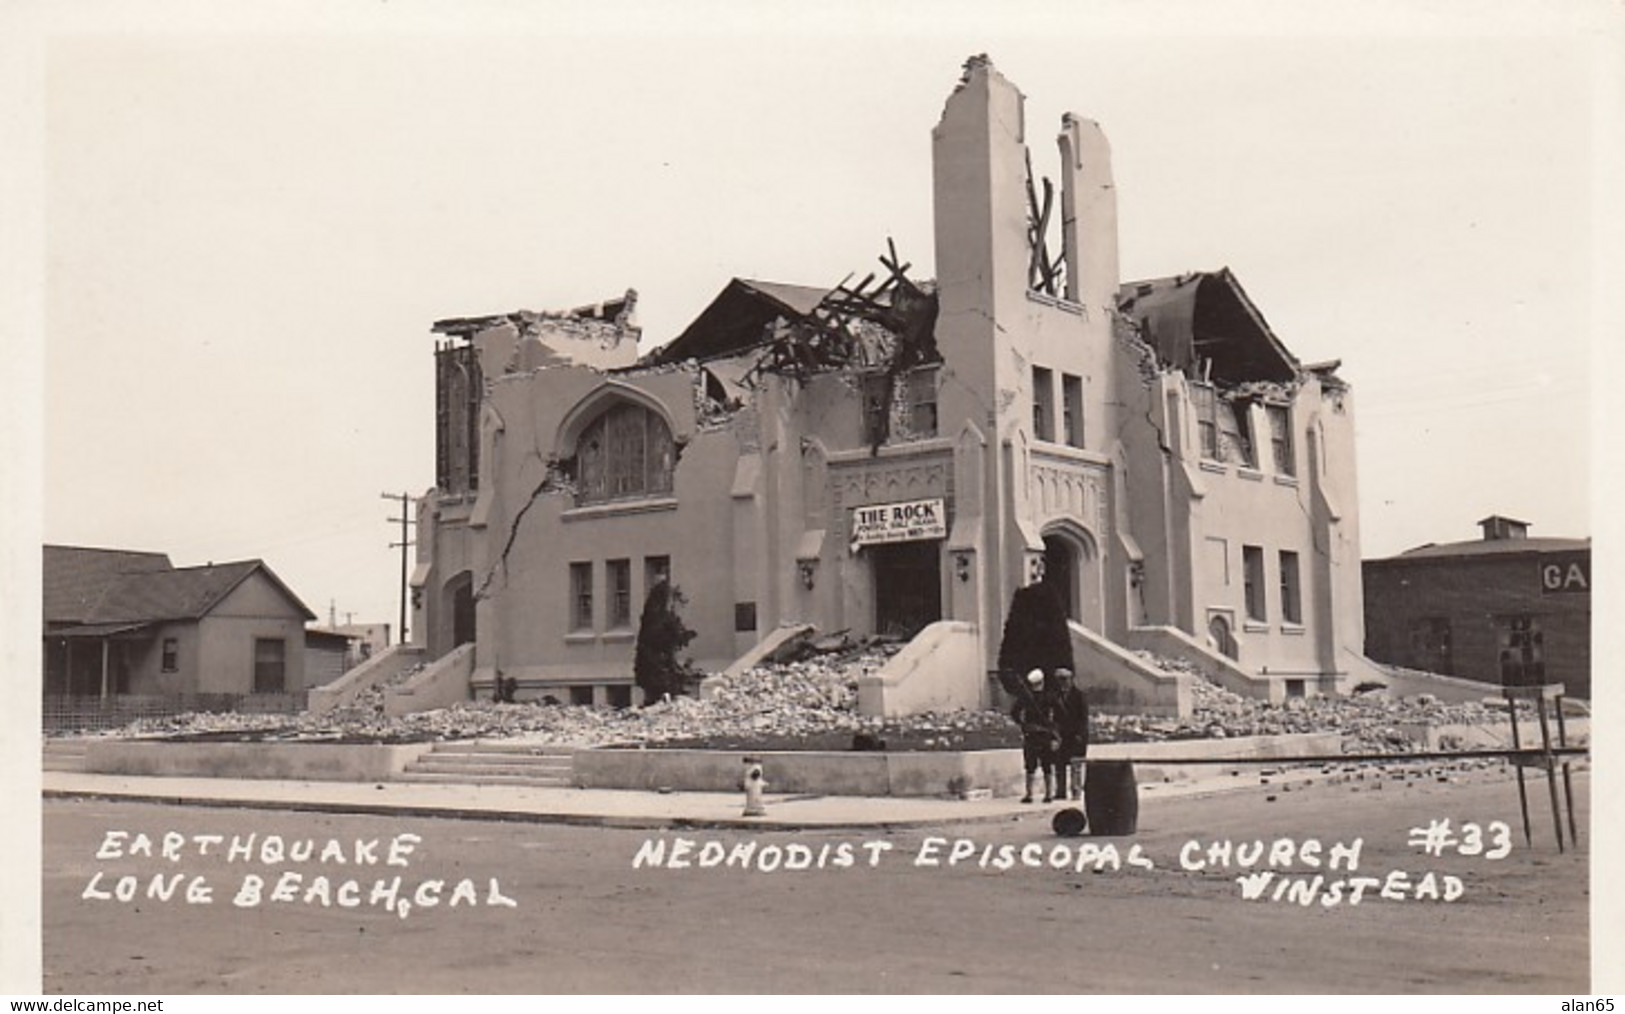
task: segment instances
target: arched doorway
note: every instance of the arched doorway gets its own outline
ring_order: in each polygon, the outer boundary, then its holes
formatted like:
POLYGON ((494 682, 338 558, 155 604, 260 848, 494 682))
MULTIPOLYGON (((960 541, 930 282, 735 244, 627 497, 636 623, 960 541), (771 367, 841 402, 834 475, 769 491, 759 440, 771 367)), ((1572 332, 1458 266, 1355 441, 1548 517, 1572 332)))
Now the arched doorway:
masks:
POLYGON ((476 641, 476 611, 472 588, 472 574, 464 570, 447 582, 445 591, 451 605, 451 618, 452 648, 476 641))
POLYGON ((1044 582, 1051 587, 1071 620, 1097 632, 1104 630, 1099 553, 1093 538, 1089 533, 1073 525, 1060 525, 1044 533, 1045 561, 1044 582))
POLYGON ((1050 587, 1070 619, 1080 621, 1074 559, 1077 551, 1070 541, 1052 534, 1044 537, 1044 572, 1043 583, 1050 587))

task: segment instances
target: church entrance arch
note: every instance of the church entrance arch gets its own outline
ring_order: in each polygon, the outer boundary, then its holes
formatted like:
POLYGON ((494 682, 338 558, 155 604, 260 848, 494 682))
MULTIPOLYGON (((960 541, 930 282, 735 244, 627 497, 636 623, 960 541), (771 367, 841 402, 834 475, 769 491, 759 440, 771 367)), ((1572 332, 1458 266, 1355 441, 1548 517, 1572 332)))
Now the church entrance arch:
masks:
POLYGON ((1043 534, 1045 553, 1044 583, 1052 587, 1070 619, 1096 632, 1104 630, 1101 582, 1101 563, 1098 545, 1090 533, 1079 525, 1063 522, 1046 528, 1043 534))

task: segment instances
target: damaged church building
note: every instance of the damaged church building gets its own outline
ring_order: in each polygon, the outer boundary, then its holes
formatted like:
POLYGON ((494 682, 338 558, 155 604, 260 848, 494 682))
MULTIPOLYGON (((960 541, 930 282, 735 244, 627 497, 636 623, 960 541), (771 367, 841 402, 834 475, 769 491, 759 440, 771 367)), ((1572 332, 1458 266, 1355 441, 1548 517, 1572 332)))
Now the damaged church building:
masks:
POLYGON ((635 293, 572 311, 508 313, 437 321, 437 484, 418 504, 417 567, 411 578, 415 637, 466 694, 489 697, 496 679, 513 680, 517 698, 626 706, 639 702, 631 670, 640 609, 651 587, 668 579, 687 595, 682 618, 697 633, 686 653, 708 672, 743 663, 785 629, 897 635, 909 643, 859 686, 860 711, 887 715, 999 704, 996 662, 1005 615, 1017 587, 1045 581, 1065 606, 1081 681, 1101 706, 1188 713, 1192 669, 1260 699, 1336 692, 1382 674, 1360 655, 1363 627, 1351 393, 1330 364, 1299 363, 1227 269, 1125 283, 1118 277, 1116 200, 1107 141, 1097 124, 1070 114, 1061 118, 1058 181, 1033 177, 1020 91, 980 56, 969 61, 933 132, 935 279, 918 278, 890 244, 873 274, 828 287, 733 279, 676 338, 640 357, 635 293))

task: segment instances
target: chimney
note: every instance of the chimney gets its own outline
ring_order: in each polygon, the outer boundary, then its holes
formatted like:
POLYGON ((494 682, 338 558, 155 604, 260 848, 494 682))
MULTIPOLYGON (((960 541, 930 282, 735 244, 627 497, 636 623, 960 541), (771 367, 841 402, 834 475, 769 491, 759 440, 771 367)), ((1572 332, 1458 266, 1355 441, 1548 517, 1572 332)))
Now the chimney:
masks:
POLYGON ((1477 522, 1482 529, 1484 541, 1516 540, 1527 538, 1529 523, 1498 515, 1491 515, 1477 522))

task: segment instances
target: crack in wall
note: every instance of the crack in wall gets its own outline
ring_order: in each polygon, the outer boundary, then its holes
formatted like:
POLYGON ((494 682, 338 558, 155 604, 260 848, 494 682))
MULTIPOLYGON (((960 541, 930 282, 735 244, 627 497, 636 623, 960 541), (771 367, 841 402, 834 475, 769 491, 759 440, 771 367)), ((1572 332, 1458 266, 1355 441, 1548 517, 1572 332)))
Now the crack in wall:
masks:
POLYGON ((515 543, 524 517, 541 496, 548 492, 548 487, 554 478, 553 470, 547 470, 525 503, 518 511, 510 523, 507 538, 497 561, 490 567, 474 597, 478 601, 486 598, 492 582, 499 571, 506 573, 507 561, 515 543))

